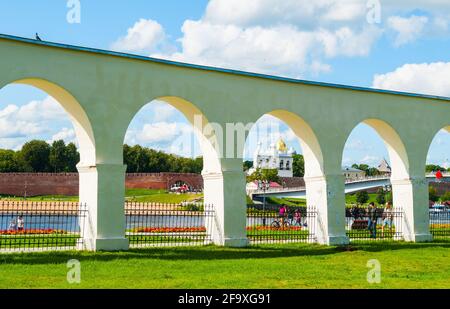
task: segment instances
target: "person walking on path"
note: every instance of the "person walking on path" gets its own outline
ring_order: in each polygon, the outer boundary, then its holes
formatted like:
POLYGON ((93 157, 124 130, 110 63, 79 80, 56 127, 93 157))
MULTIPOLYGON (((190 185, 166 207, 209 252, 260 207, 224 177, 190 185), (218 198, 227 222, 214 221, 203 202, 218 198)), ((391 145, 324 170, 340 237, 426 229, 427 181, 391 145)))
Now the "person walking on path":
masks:
POLYGON ((376 238, 377 226, 377 209, 374 202, 372 202, 369 204, 368 211, 368 228, 370 235, 371 238, 376 238))
POLYGON ((384 234, 384 230, 387 224, 388 228, 389 226, 389 231, 391 231, 393 223, 393 217, 394 215, 392 205, 389 201, 388 203, 387 201, 386 206, 383 212, 383 222, 381 230, 382 236, 383 238, 384 234))
POLYGON ((22 216, 19 216, 17 220, 17 230, 20 232, 24 231, 24 220, 22 216))

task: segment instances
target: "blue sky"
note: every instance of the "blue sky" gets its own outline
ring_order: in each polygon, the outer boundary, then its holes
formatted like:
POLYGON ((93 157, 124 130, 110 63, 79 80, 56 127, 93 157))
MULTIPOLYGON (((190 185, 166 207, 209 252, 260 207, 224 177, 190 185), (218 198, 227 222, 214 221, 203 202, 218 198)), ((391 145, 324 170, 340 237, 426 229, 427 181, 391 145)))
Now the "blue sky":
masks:
MULTIPOLYGON (((44 0, 38 1, 14 0, 0 3, 0 33, 30 37, 37 31, 44 40, 127 52, 175 60, 320 81, 450 96, 450 2, 445 0, 412 0, 384 1, 362 0, 284 0, 223 0, 167 1, 137 0, 127 1, 81 0, 80 23, 69 23, 66 17, 69 10, 66 0, 44 0), (380 15, 367 4, 380 8, 380 15)), ((54 100, 41 91, 25 86, 10 85, 0 90, 0 147, 16 149, 32 137, 50 141, 61 138, 67 141, 75 141, 74 133, 69 119, 54 100)), ((153 102, 140 111, 130 126, 126 141, 184 155, 195 156, 201 154, 182 113, 161 102, 153 102)), ((389 159, 383 142, 369 126, 359 125, 350 135, 343 156, 343 164, 364 163, 375 165, 384 157, 389 159)), ((266 115, 252 131, 246 149, 245 157, 250 157, 258 139, 267 146, 282 136, 291 147, 302 152, 296 138, 285 125, 266 115), (263 130, 268 127, 272 129, 268 134, 263 130)), ((428 162, 444 164, 450 158, 450 134, 441 131, 436 137, 430 150, 428 162)))

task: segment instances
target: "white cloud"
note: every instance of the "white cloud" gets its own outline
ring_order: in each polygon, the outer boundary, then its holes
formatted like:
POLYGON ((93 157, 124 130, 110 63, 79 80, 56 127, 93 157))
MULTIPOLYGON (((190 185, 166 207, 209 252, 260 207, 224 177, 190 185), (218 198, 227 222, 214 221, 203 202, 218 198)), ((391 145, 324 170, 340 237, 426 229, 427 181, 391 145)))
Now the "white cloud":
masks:
POLYGON ((414 15, 407 18, 396 16, 389 17, 387 21, 388 27, 395 31, 397 33, 394 45, 399 46, 412 42, 419 38, 423 32, 425 27, 429 20, 427 16, 418 16, 414 15))
POLYGON ((298 77, 302 76, 308 72, 315 74, 322 72, 329 72, 332 68, 321 60, 325 57, 330 58, 340 56, 364 56, 369 53, 374 42, 381 32, 375 27, 367 26, 359 30, 353 30, 347 27, 341 27, 335 30, 331 30, 322 28, 311 31, 304 31, 294 25, 278 25, 267 27, 258 26, 248 27, 242 27, 231 24, 227 25, 211 23, 207 21, 195 21, 187 20, 181 29, 184 35, 180 40, 183 50, 170 55, 156 54, 152 56, 167 58, 179 61, 251 71, 262 73, 298 77))
POLYGON ((180 45, 179 49, 167 43, 167 37, 162 26, 153 20, 141 19, 128 30, 128 34, 115 42, 113 46, 118 49, 130 51, 144 51, 155 57, 185 62, 285 76, 305 78, 305 75, 314 76, 332 71, 332 66, 326 62, 335 57, 363 57, 369 55, 375 43, 383 33, 394 33, 394 44, 398 46, 412 42, 427 34, 448 33, 448 24, 450 6, 448 2, 439 0, 394 1, 382 3, 382 24, 369 24, 366 19, 368 11, 365 0, 322 0, 310 1, 288 0, 210 0, 202 17, 197 20, 185 20, 182 27, 182 37, 177 40, 180 45), (412 15, 417 9, 423 16, 412 15), (171 47, 164 48, 165 43, 171 47))
POLYGON ((374 43, 381 34, 381 30, 376 26, 368 24, 365 20, 366 7, 364 1, 356 0, 339 1, 335 0, 302 1, 290 0, 280 1, 276 0, 213 0, 208 3, 204 16, 198 20, 186 20, 182 27, 183 36, 178 40, 182 48, 174 53, 154 52, 151 56, 179 61, 270 74, 294 77, 304 77, 307 73, 313 76, 332 71, 331 66, 324 60, 341 56, 347 57, 364 56, 368 55, 374 43))
POLYGON ((165 121, 178 112, 178 110, 171 105, 167 103, 159 101, 156 101, 151 104, 155 104, 152 106, 153 108, 154 117, 153 115, 153 121, 158 122, 165 121))
POLYGON ((70 121, 68 121, 68 115, 57 101, 49 96, 42 100, 35 100, 21 106, 10 104, 0 110, 0 147, 5 148, 19 149, 23 143, 31 139, 43 139, 43 136, 51 132, 54 127, 62 123, 70 125, 70 121))
POLYGON ((450 62, 437 62, 435 63, 411 64, 406 64, 389 73, 383 74, 375 75, 373 81, 373 87, 376 88, 400 91, 411 92, 443 96, 450 96, 450 81, 448 77, 450 76, 450 62))
POLYGON ((211 0, 207 7, 204 19, 205 21, 223 24, 234 24, 240 26, 246 27, 258 25, 277 24, 294 24, 304 26, 315 26, 329 22, 350 22, 358 19, 365 14, 365 2, 358 0, 321 0, 309 1, 287 0, 248 0, 244 1, 238 0, 211 0))
POLYGON ((155 144, 162 143, 160 144, 168 143, 173 141, 180 135, 185 132, 192 133, 192 128, 189 124, 180 122, 164 122, 148 123, 144 124, 141 128, 127 130, 127 134, 125 139, 126 143, 146 145, 155 144))
POLYGON ((49 140, 46 142, 50 144, 54 142, 54 141, 63 140, 67 143, 73 143, 77 144, 77 141, 75 132, 73 128, 66 128, 64 127, 58 132, 52 136, 50 140, 49 140))
POLYGON ((369 151, 373 149, 373 147, 369 144, 359 139, 356 139, 348 141, 345 146, 346 150, 363 151, 369 151))
POLYGON ((375 156, 367 155, 360 159, 359 162, 361 164, 366 164, 370 166, 378 166, 382 159, 382 158, 375 156))
POLYGON ((150 52, 154 50, 164 41, 165 37, 165 33, 163 27, 157 22, 153 20, 149 19, 141 19, 135 23, 132 27, 128 29, 126 36, 120 38, 112 44, 112 49, 117 50, 131 52, 142 52, 140 51, 150 52))

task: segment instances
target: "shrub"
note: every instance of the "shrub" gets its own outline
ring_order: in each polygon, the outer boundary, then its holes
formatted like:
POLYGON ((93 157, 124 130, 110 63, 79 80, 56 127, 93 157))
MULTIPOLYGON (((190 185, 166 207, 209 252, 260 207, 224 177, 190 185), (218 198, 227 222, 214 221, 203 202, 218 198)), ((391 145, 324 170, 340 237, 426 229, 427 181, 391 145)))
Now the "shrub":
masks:
POLYGON ((361 204, 365 204, 369 199, 369 195, 367 191, 360 191, 356 193, 356 199, 357 203, 361 204))
POLYGON ((434 188, 430 186, 429 189, 429 199, 430 201, 437 202, 439 198, 438 193, 437 195, 437 190, 434 188))
POLYGON ((183 205, 183 210, 188 211, 203 211, 203 209, 204 209, 202 205, 192 204, 188 204, 184 206, 183 205))

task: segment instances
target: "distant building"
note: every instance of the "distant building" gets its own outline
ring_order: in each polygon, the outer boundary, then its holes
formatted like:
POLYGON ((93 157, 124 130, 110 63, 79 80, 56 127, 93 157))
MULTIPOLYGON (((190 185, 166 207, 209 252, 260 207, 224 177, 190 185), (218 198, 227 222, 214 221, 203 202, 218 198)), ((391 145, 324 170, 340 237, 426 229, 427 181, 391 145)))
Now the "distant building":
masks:
POLYGON ((379 172, 381 175, 390 176, 392 171, 391 172, 391 168, 387 161, 384 159, 383 159, 380 164, 377 168, 379 172))
POLYGON ((288 149, 284 141, 281 139, 275 144, 271 144, 269 149, 263 150, 261 141, 259 142, 253 158, 254 165, 250 170, 249 168, 248 174, 251 175, 257 168, 264 169, 278 169, 278 177, 293 177, 293 155, 295 152, 292 147, 288 149))
POLYGON ((361 170, 351 167, 344 167, 343 169, 343 173, 346 179, 349 180, 355 180, 364 178, 366 175, 365 171, 361 170))

